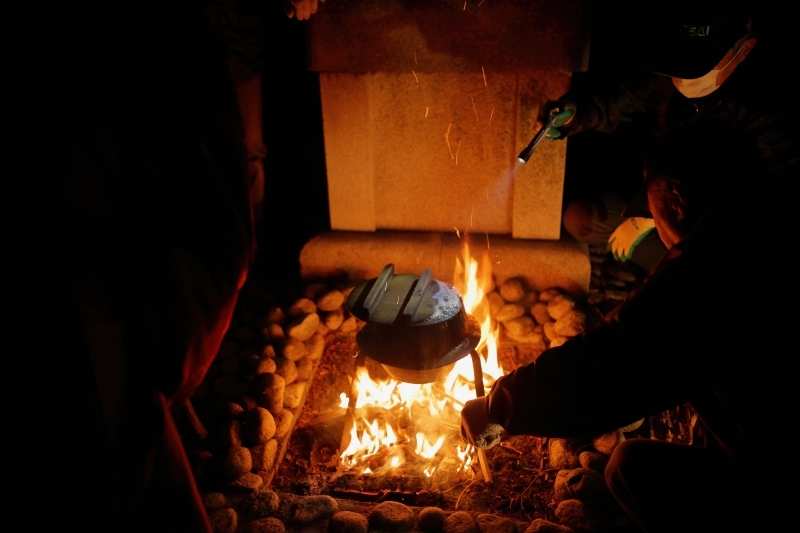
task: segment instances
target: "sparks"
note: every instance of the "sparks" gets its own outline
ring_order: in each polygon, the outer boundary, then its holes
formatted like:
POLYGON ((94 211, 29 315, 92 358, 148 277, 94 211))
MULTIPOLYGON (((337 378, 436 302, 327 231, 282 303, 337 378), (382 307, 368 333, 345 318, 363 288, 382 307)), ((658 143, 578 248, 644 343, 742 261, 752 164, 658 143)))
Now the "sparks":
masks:
POLYGON ((449 134, 450 128, 452 125, 452 123, 450 123, 447 131, 445 134, 445 136, 449 151, 452 159, 456 159, 453 155, 451 147, 449 141, 449 134))
POLYGON ((459 228, 453 227, 456 232, 458 238, 460 239, 460 231, 457 229, 459 228))
POLYGON ((423 252, 420 252, 420 253, 417 257, 416 259, 417 263, 420 263, 420 257, 422 256, 423 252))
POLYGON ((490 118, 488 124, 490 125, 493 114, 493 112, 494 108, 493 107, 490 114, 490 118))
POLYGON ((416 81, 417 84, 419 82, 418 78, 415 72, 412 69, 412 75, 413 73, 416 81))
POLYGON ((426 109, 425 118, 427 118, 429 109, 427 106, 426 109))
POLYGON ((463 10, 466 10, 466 6, 467 4, 466 0, 465 0, 463 10))
POLYGON ((481 67, 482 72, 485 86, 489 87, 488 86, 486 79, 484 67, 481 67))
POLYGON ((479 4, 476 6, 480 6, 484 1, 485 0, 481 0, 479 4))
POLYGON ((486 236, 487 244, 487 250, 490 249, 490 246, 488 232, 489 231, 485 232, 486 236))
POLYGON ((457 166, 458 160, 458 152, 460 147, 461 141, 459 141, 459 144, 458 144, 455 156, 455 163, 457 166))
POLYGON ((479 121, 476 107, 474 102, 474 98, 471 97, 473 107, 476 117, 476 122, 480 123, 479 122, 479 121))

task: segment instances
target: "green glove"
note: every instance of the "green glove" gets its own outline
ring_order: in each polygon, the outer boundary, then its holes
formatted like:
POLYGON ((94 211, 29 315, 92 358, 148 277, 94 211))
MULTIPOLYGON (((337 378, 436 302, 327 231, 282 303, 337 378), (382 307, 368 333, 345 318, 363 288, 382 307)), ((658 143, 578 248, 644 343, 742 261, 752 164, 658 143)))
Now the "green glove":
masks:
POLYGON ((552 141, 566 135, 573 121, 576 111, 576 106, 571 102, 563 100, 561 101, 549 101, 544 104, 540 110, 538 121, 542 126, 548 128, 544 136, 545 139, 552 141))
POLYGON ((655 227, 654 220, 649 218, 632 217, 625 220, 611 235, 608 241, 607 249, 611 251, 615 259, 624 262, 631 258, 635 248, 655 227))

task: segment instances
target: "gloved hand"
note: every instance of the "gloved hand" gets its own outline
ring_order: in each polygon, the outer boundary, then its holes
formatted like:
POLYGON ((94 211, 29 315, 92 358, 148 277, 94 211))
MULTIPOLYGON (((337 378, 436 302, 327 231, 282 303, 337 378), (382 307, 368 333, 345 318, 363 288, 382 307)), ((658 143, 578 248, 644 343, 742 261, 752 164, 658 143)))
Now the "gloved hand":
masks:
POLYGON ((553 140, 565 137, 569 130, 577 110, 576 104, 568 100, 561 100, 559 101, 548 101, 543 104, 537 118, 537 128, 546 127, 550 128, 545 134, 545 140, 553 140))
POLYGON ((461 438, 466 442, 478 448, 487 449, 492 447, 500 442, 500 436, 503 430, 503 427, 491 421, 489 417, 488 406, 488 400, 485 396, 476 399, 467 401, 461 413, 461 429, 460 427, 461 438))
POLYGON ((650 218, 632 217, 625 220, 610 236, 607 249, 612 251, 614 259, 624 262, 631 258, 635 248, 655 227, 654 220, 650 218))
POLYGON ((295 18, 300 21, 310 19, 311 15, 317 12, 319 2, 323 2, 326 0, 284 0, 284 10, 288 18, 295 18))

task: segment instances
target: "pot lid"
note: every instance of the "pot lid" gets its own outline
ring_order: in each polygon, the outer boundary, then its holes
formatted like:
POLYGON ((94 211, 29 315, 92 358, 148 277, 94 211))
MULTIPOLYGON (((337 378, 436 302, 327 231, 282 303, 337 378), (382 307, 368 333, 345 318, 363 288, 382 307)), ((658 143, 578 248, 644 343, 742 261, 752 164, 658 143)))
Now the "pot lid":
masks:
POLYGON ((394 264, 387 264, 377 278, 365 282, 354 288, 348 298, 347 304, 352 314, 362 321, 375 324, 393 325, 428 325, 446 321, 462 312, 463 304, 460 294, 451 285, 432 279, 432 272, 426 268, 421 275, 394 275, 394 264))

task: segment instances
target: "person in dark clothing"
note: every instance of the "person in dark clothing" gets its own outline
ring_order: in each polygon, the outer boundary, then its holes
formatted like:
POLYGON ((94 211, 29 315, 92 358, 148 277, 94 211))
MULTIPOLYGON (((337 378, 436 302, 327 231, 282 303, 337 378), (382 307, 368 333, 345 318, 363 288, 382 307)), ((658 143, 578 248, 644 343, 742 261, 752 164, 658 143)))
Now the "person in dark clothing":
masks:
MULTIPOLYGON (((62 378, 66 389, 80 383, 87 398, 81 408, 69 411, 62 418, 86 418, 91 414, 92 432, 65 432, 85 454, 65 453, 64 479, 80 484, 81 490, 63 490, 69 508, 83 508, 88 501, 100 508, 73 521, 90 530, 212 532, 212 528, 201 499, 175 420, 207 373, 232 319, 233 311, 254 257, 254 234, 248 190, 243 127, 225 54, 207 17, 197 5, 137 5, 135 10, 122 5, 98 12, 92 6, 76 5, 74 19, 70 19, 71 76, 62 78, 65 92, 64 120, 58 122, 64 147, 61 211, 53 225, 65 253, 53 254, 71 298, 62 304, 69 309, 74 343, 58 354, 71 361, 71 376, 62 378)), ((63 404, 76 393, 56 389, 54 403, 63 404)), ((73 519, 59 515, 64 524, 73 519)))
MULTIPOLYGON (((761 162, 759 172, 769 173, 764 179, 774 183, 781 181, 777 175, 796 168, 798 150, 795 129, 798 117, 794 95, 797 85, 786 76, 785 51, 781 42, 771 35, 772 28, 754 11, 726 2, 671 2, 669 10, 660 14, 657 21, 641 20, 646 36, 631 35, 631 40, 643 48, 642 56, 626 67, 594 71, 576 75, 570 90, 557 101, 546 102, 540 109, 539 122, 550 124, 555 110, 556 126, 549 129, 545 139, 559 139, 588 131, 614 133, 626 122, 637 122, 637 131, 654 139, 667 131, 686 123, 715 119, 726 121, 743 135, 758 144, 761 162)), ((650 220, 639 217, 625 217, 620 214, 636 187, 635 182, 621 183, 612 176, 603 176, 609 188, 592 183, 593 194, 588 198, 579 194, 567 204, 563 219, 564 229, 579 241, 594 244, 607 244, 617 260, 631 260, 649 272, 665 251, 650 220)))
MULTIPOLYGON (((748 225, 744 235, 728 230, 737 220, 739 204, 749 191, 740 185, 758 168, 758 148, 723 121, 709 121, 681 127, 662 136, 647 155, 645 168, 647 208, 637 210, 634 202, 629 207, 634 215, 653 218, 658 233, 668 251, 644 281, 595 328, 541 354, 537 360, 497 380, 486 397, 468 401, 462 412, 461 431, 465 441, 485 449, 498 443, 502 433, 564 438, 598 436, 689 401, 711 439, 705 447, 634 438, 615 448, 606 471, 606 481, 623 508, 646 531, 717 531, 749 519, 760 490, 753 478, 758 430, 781 410, 783 390, 771 365, 739 359, 733 354, 777 353, 779 349, 763 333, 789 324, 778 317, 754 316, 744 328, 741 319, 741 294, 729 283, 723 266, 739 238, 759 235, 769 224, 748 225), (691 519, 674 509, 676 500, 691 513, 691 519), (764 383, 776 383, 767 392, 761 388, 764 383)), ((759 258, 737 256, 737 270, 757 279, 768 274, 771 268, 759 258)), ((766 295, 762 305, 775 303, 766 295)))

